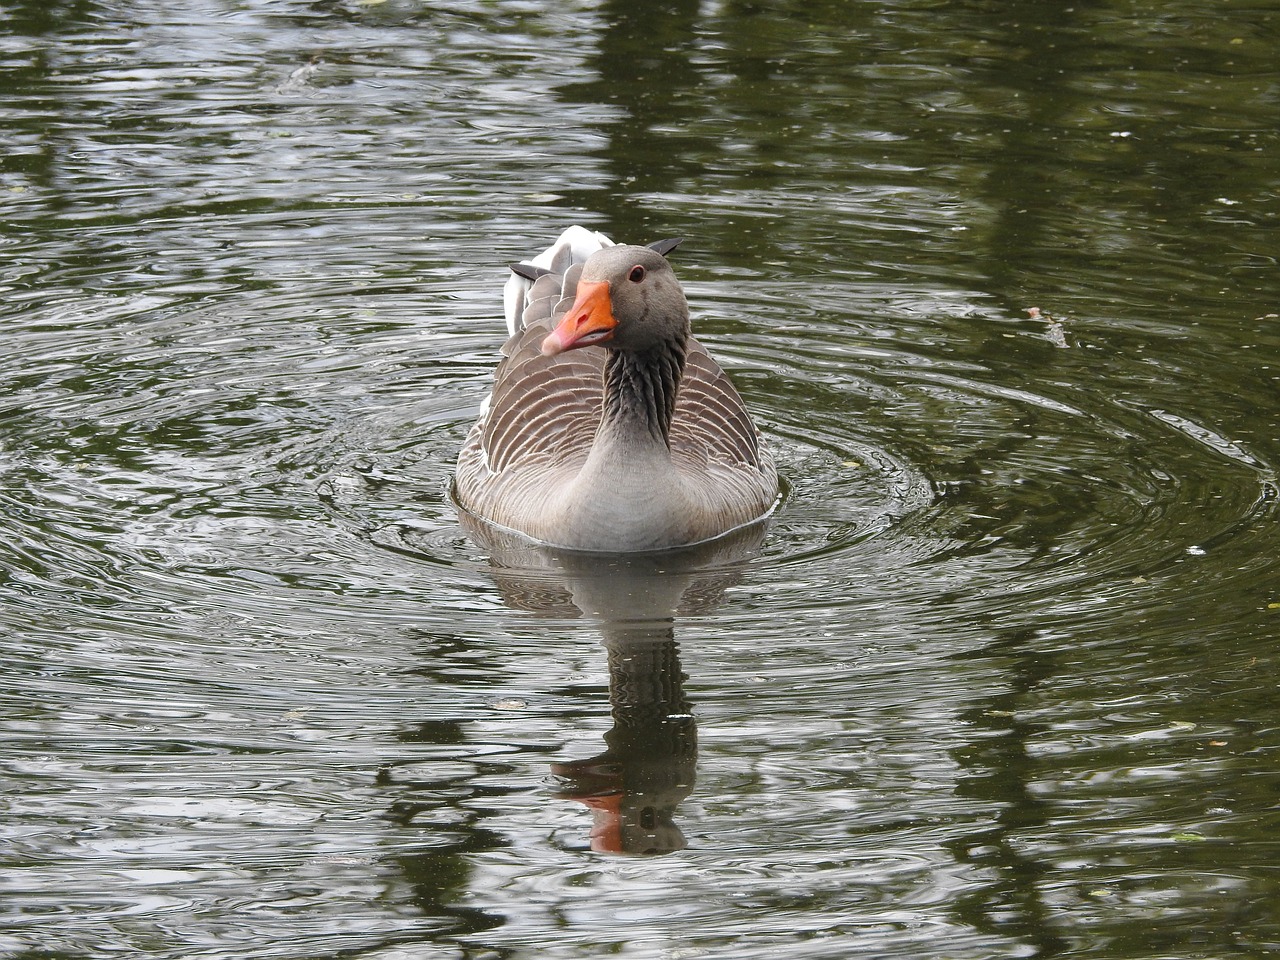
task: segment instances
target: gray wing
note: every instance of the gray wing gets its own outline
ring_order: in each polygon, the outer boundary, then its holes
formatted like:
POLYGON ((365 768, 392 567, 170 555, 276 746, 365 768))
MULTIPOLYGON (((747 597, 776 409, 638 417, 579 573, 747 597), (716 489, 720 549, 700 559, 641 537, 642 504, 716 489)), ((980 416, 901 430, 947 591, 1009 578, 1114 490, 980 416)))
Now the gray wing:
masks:
POLYGON ((584 462, 600 418, 605 351, 598 347, 583 348, 552 357, 541 355, 541 342, 554 326, 549 320, 531 324, 507 342, 504 351, 507 355, 497 368, 490 406, 482 424, 481 443, 489 469, 496 473, 513 467, 540 464, 567 466, 584 462))
POLYGON ((701 344, 690 338, 685 373, 680 385, 671 432, 671 445, 675 458, 733 466, 763 467, 762 455, 757 432, 738 393, 722 369, 701 344))

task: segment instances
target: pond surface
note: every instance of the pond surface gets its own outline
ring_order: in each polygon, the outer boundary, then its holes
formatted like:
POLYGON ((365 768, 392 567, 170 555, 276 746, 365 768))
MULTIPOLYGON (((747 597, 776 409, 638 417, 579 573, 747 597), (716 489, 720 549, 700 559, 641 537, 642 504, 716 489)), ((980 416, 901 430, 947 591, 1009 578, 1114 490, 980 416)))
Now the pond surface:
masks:
POLYGON ((1280 8, 1274 3, 640 3, 18 0, 0 18, 0 331, 0 663, 5 815, 0 820, 0 955, 12 958, 733 958, 1272 958, 1280 949, 1280 604, 1277 466, 1280 461, 1280 8), (675 259, 702 339, 731 372, 780 463, 788 494, 763 540, 730 556, 580 564, 471 540, 447 496, 453 459, 486 390, 499 345, 505 264, 536 252, 575 221, 631 242, 685 236, 675 259))

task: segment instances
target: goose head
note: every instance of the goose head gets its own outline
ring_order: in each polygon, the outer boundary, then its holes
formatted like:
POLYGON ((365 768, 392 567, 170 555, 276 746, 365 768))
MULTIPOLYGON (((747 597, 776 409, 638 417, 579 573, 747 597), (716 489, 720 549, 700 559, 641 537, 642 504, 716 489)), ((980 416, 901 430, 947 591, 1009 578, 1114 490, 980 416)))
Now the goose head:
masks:
POLYGON ((666 346, 682 346, 689 334, 689 311, 684 293, 663 254, 674 246, 673 242, 665 241, 650 247, 619 245, 605 248, 593 253, 585 263, 577 284, 575 300, 556 328, 542 343, 541 352, 548 357, 568 350, 593 345, 602 345, 611 350, 639 353, 666 346))

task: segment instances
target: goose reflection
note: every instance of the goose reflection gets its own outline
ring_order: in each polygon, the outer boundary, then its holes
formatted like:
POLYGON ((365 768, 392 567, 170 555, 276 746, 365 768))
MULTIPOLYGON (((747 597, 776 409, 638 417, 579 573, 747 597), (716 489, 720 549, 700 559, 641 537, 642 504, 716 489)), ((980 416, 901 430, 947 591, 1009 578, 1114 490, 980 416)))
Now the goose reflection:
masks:
POLYGON ((683 690, 683 676, 673 629, 656 624, 605 630, 613 726, 604 738, 607 750, 591 758, 554 763, 551 769, 562 785, 557 795, 582 802, 591 809, 594 821, 590 836, 593 851, 654 855, 683 849, 687 843, 674 818, 677 807, 692 791, 696 782, 697 725, 683 690))
POLYGON ((681 616, 706 613, 718 605, 725 589, 738 581, 748 560, 758 554, 765 528, 762 523, 704 545, 671 552, 619 556, 552 551, 463 516, 464 528, 489 551, 494 576, 505 601, 512 607, 548 615, 589 617, 599 628, 607 660, 613 727, 604 735, 605 750, 588 758, 553 763, 558 796, 584 803, 592 812, 591 849, 601 852, 654 856, 683 849, 687 842, 675 819, 678 806, 693 790, 696 782, 697 732, 692 707, 685 693, 675 628, 681 616))

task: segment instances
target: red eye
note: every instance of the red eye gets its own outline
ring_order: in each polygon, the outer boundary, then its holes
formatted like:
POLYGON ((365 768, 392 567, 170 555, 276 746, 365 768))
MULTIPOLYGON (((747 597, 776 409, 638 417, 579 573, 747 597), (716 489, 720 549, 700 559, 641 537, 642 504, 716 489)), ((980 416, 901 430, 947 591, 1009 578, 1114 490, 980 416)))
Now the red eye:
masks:
POLYGON ((629 274, 629 280, 632 282, 638 283, 642 281, 646 274, 645 267, 638 265, 632 268, 629 274))

